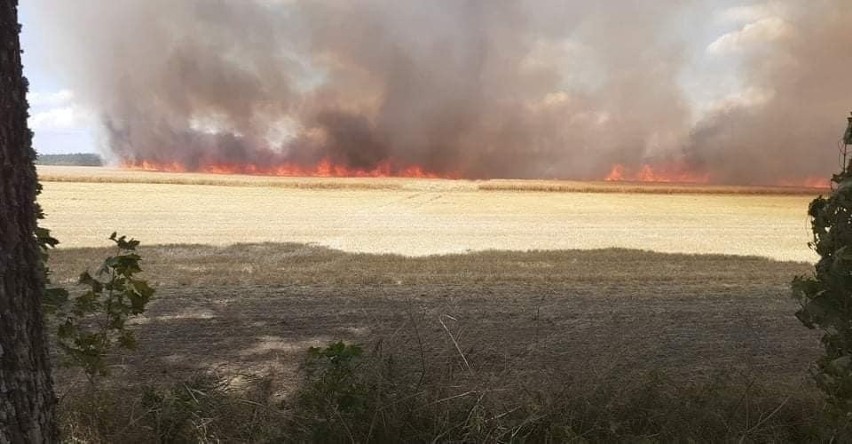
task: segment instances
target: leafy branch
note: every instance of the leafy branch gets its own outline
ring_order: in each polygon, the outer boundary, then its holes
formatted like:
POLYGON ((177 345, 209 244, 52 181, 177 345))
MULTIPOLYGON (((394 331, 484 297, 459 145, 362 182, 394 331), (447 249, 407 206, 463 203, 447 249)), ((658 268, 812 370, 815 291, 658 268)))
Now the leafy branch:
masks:
MULTIPOLYGON (((91 379, 108 374, 105 356, 114 348, 133 349, 136 345, 135 335, 126 325, 130 319, 143 313, 154 294, 153 290, 145 280, 139 279, 135 276, 142 271, 140 267, 141 258, 136 251, 140 241, 113 233, 109 238, 115 245, 118 251, 116 255, 106 258, 100 268, 93 274, 87 271, 79 275, 78 284, 84 289, 73 294, 66 289, 49 286, 50 270, 45 264, 45 273, 48 284, 44 304, 46 312, 57 326, 56 335, 58 348, 64 353, 64 364, 81 367, 91 379)), ((51 237, 48 230, 39 229, 36 234, 45 262, 50 249, 58 245, 58 241, 51 237)))

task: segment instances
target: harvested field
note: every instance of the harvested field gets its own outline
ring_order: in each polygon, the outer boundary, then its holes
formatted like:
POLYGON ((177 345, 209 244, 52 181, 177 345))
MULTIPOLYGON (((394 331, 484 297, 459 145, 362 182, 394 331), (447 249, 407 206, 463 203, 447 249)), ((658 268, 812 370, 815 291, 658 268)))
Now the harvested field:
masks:
POLYGON ((693 194, 631 193, 546 192, 535 189, 541 182, 494 182, 505 190, 481 191, 476 182, 396 179, 305 179, 122 172, 96 169, 87 178, 66 182, 49 181, 58 174, 91 169, 42 169, 45 191, 40 200, 47 214, 46 225, 69 247, 95 247, 104 245, 104 237, 114 230, 140 238, 148 245, 182 243, 216 245, 271 242, 309 243, 350 252, 389 253, 417 256, 492 250, 584 250, 604 248, 625 248, 669 253, 751 255, 781 260, 810 261, 815 257, 806 245, 810 237, 805 209, 815 193, 786 195, 730 193, 708 194, 692 186, 693 194))
MULTIPOLYGON (((800 386, 807 377, 806 369, 819 353, 817 337, 804 330, 793 316, 795 304, 790 300, 788 286, 791 276, 808 271, 806 264, 777 262, 765 259, 724 256, 673 255, 622 250, 511 253, 493 252, 420 258, 346 253, 296 244, 266 244, 225 247, 193 246, 148 247, 143 250, 148 276, 158 288, 158 296, 140 326, 140 350, 122 361, 145 374, 182 373, 214 368, 243 372, 273 371, 288 379, 294 376, 296 365, 306 348, 340 339, 372 344, 381 339, 416 345, 415 333, 431 352, 448 357, 457 354, 442 323, 454 334, 471 364, 482 371, 514 377, 543 372, 584 377, 609 374, 622 376, 657 370, 689 380, 707 378, 718 372, 734 371, 772 381, 779 386, 800 386)), ((94 266, 107 250, 85 249, 56 251, 53 262, 59 282, 71 282, 78 271, 94 266)))

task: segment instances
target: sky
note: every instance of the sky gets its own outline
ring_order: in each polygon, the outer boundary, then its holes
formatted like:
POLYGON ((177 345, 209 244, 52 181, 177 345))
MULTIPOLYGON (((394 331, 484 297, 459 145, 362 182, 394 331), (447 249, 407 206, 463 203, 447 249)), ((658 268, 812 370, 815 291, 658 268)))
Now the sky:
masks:
MULTIPOLYGON (((680 85, 697 115, 727 100, 757 100, 751 91, 743 89, 738 72, 738 46, 747 45, 755 41, 774 38, 779 31, 761 3, 730 0, 695 1, 695 7, 688 9, 670 35, 681 44, 685 44, 687 62, 679 75, 680 85)), ((57 62, 43 35, 44 20, 51 12, 34 10, 39 3, 31 0, 22 0, 18 16, 22 24, 22 39, 24 71, 30 82, 31 127, 35 133, 34 146, 39 153, 108 152, 96 115, 81 104, 71 86, 71 73, 57 62)), ((594 81, 594 73, 588 73, 586 79, 580 78, 575 81, 594 81)), ((92 38, 97 38, 97 34, 91 33, 92 38)))
POLYGON ((19 19, 22 25, 21 44, 24 51, 23 55, 24 73, 30 83, 29 101, 30 105, 30 127, 34 133, 34 146, 37 152, 43 154, 84 153, 95 153, 101 151, 97 141, 98 125, 96 119, 76 102, 74 92, 68 86, 61 68, 50 63, 51 53, 49 48, 44 46, 39 32, 40 24, 32 10, 33 3, 27 0, 22 0, 19 10, 19 19))

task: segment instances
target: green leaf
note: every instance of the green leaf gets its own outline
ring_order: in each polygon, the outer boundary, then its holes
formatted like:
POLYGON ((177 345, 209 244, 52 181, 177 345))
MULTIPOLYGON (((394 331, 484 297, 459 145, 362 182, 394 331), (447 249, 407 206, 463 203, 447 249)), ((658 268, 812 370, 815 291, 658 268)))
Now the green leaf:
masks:
POLYGON ((48 310, 55 311, 66 304, 69 298, 69 294, 66 289, 60 288, 49 288, 45 290, 44 298, 44 302, 45 306, 48 310))

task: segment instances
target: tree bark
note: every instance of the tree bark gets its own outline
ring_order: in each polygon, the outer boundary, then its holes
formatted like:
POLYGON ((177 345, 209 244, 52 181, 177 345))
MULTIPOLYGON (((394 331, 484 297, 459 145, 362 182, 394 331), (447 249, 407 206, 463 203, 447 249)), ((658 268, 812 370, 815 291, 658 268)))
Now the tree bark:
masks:
POLYGON ((27 83, 22 74, 17 8, 18 0, 0 0, 0 444, 55 442, 59 439, 54 413, 56 402, 52 386, 41 304, 44 290, 44 276, 37 243, 34 235, 37 221, 36 197, 38 184, 34 164, 35 154, 32 148, 32 134, 27 126, 28 106, 26 99, 27 83))

